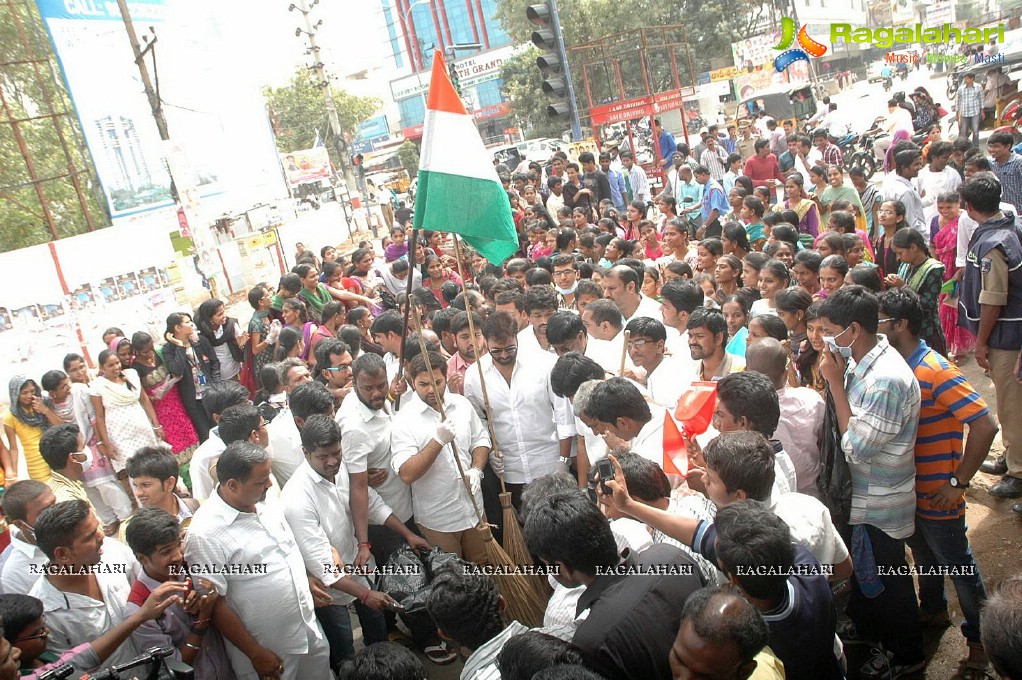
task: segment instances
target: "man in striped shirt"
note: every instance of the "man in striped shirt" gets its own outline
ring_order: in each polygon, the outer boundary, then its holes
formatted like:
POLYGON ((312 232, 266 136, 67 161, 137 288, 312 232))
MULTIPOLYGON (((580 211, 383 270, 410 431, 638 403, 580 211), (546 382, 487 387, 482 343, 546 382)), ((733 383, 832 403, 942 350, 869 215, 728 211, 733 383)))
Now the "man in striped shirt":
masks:
MULTIPOLYGON (((916 565, 925 569, 948 567, 962 573, 951 576, 965 620, 961 630, 969 645, 969 665, 987 663, 980 637, 979 613, 987 592, 972 554, 966 532, 964 493, 988 452, 998 429, 986 403, 957 367, 929 347, 918 338, 924 315, 918 295, 906 288, 888 290, 879 297, 880 314, 879 327, 913 370, 921 388, 920 422, 915 447, 916 483, 916 533, 909 541, 916 565), (963 436, 966 423, 969 427, 968 439, 963 436)), ((949 625, 943 575, 919 575, 919 583, 923 624, 949 625)))
POLYGON ((905 558, 905 543, 913 534, 916 505, 914 449, 920 410, 920 388, 909 366, 883 336, 877 336, 879 313, 876 297, 860 286, 849 286, 836 292, 822 304, 819 314, 826 344, 820 368, 835 406, 842 447, 848 461, 852 479, 851 510, 853 574, 852 591, 847 610, 856 630, 842 636, 848 644, 879 640, 882 646, 860 670, 860 678, 900 677, 925 667, 922 632, 914 586, 905 558))

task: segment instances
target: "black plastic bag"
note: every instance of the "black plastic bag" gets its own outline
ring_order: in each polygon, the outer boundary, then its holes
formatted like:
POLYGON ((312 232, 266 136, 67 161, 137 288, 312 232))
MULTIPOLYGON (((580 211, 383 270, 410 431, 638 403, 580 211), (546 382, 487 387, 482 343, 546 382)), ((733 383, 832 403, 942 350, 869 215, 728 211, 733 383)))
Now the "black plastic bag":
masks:
POLYGON ((456 554, 442 551, 438 546, 423 554, 418 553, 406 544, 394 552, 387 561, 384 575, 379 580, 379 590, 388 594, 403 606, 405 613, 413 614, 425 610, 425 604, 430 592, 433 575, 444 566, 458 559, 456 554))

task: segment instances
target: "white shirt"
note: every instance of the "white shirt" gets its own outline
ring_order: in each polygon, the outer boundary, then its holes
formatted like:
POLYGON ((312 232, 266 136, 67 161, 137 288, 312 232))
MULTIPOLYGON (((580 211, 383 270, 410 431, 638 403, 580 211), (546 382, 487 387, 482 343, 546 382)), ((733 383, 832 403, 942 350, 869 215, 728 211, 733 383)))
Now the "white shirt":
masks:
MULTIPOLYGON (((218 434, 218 426, 210 430, 208 439, 197 447, 191 460, 189 468, 192 485, 192 491, 193 497, 200 501, 204 501, 209 498, 215 485, 209 471, 210 464, 224 452, 226 446, 218 434)), ((290 419, 290 412, 285 410, 281 412, 286 414, 290 419)), ((274 422, 280 418, 280 413, 274 422)))
MULTIPOLYGON (((551 388, 550 375, 555 361, 553 357, 516 360, 509 385, 494 365, 492 356, 488 354, 479 359, 493 420, 495 447, 504 454, 504 477, 506 482, 517 484, 528 483, 538 478, 563 470, 560 460, 560 440, 575 436, 574 420, 567 400, 556 396, 551 388)), ((464 393, 482 419, 486 417, 482 387, 478 371, 470 371, 465 378, 464 393)))
POLYGON ((552 348, 544 349, 541 344, 534 331, 534 327, 531 324, 517 333, 516 337, 518 349, 518 357, 528 359, 537 358, 541 360, 546 356, 552 357, 556 360, 557 357, 555 352, 552 348))
POLYGON ((774 460, 775 479, 771 492, 771 498, 776 499, 783 495, 794 492, 797 486, 797 480, 794 465, 790 457, 783 449, 780 453, 775 453, 774 460))
POLYGON ((11 552, 3 567, 1 578, 2 586, 2 592, 6 594, 22 594, 27 595, 40 577, 39 568, 46 564, 48 560, 42 550, 36 546, 28 543, 20 538, 21 532, 12 525, 11 530, 11 552))
POLYGON ((787 493, 771 499, 771 510, 789 526, 793 542, 803 546, 823 565, 833 565, 842 563, 849 555, 848 550, 832 522, 828 509, 818 500, 802 493, 787 493))
POLYGON ((633 319, 641 317, 647 317, 662 322, 661 303, 640 293, 640 299, 637 307, 633 314, 624 320, 625 327, 633 319))
MULTIPOLYGON (((94 640, 124 620, 123 608, 127 601, 131 587, 126 575, 122 573, 110 573, 100 569, 94 574, 104 601, 97 601, 91 597, 71 592, 60 591, 43 576, 39 576, 28 594, 42 601, 46 622, 51 631, 46 649, 59 655, 84 642, 94 640)), ((133 659, 137 652, 129 637, 99 668, 123 664, 133 659)))
POLYGON ((666 409, 655 404, 650 404, 651 420, 645 424, 629 444, 630 451, 637 454, 661 467, 663 463, 663 428, 666 409))
MULTIPOLYGON (((220 345, 214 346, 214 351, 220 362, 221 372, 221 380, 227 380, 232 379, 240 373, 241 368, 241 364, 233 358, 228 343, 233 341, 229 341, 220 345)), ((236 321, 231 321, 234 325, 234 333, 236 338, 242 332, 236 321)), ((219 330, 215 332, 215 338, 220 339, 224 334, 225 330, 222 325, 219 330)))
POLYGON ((912 117, 909 111, 899 106, 894 111, 889 113, 883 125, 884 131, 891 135, 898 130, 904 130, 910 133, 914 130, 912 121, 912 117))
MULTIPOLYGON (((465 489, 453 457, 455 450, 466 472, 472 464, 472 452, 476 447, 490 447, 489 435, 467 398, 448 392, 444 395, 444 406, 448 419, 455 426, 454 450, 450 444, 445 446, 426 472, 411 485, 414 516, 417 523, 434 531, 455 532, 470 529, 478 524, 479 519, 465 489)), ((406 462, 421 451, 432 439, 440 420, 440 414, 415 395, 393 418, 391 434, 392 454, 392 467, 396 474, 406 462)), ((483 512, 482 492, 475 494, 476 506, 483 512)))
POLYGON ((293 473, 304 461, 304 455, 301 444, 301 434, 288 407, 279 412, 272 422, 267 425, 269 447, 272 457, 271 468, 274 476, 280 485, 285 485, 293 473))
POLYGON ((386 368, 388 384, 393 382, 394 378, 398 375, 400 368, 400 362, 397 356, 390 352, 386 352, 383 357, 386 368))
POLYGON ((679 333, 677 329, 670 326, 666 326, 667 332, 667 339, 665 343, 665 352, 670 355, 673 359, 680 361, 683 365, 687 361, 695 363, 691 358, 691 354, 687 329, 683 332, 679 333))
POLYGON ((884 201, 899 200, 906 206, 906 225, 918 231, 924 237, 924 242, 929 243, 929 225, 925 221, 922 201, 914 185, 907 179, 891 171, 884 179, 881 192, 884 201))
POLYGON ((598 461, 607 457, 608 449, 605 439, 596 433, 590 428, 580 419, 576 415, 575 420, 575 429, 579 436, 583 437, 587 456, 591 466, 598 461))
POLYGON ((646 378, 646 388, 653 402, 673 412, 681 395, 688 385, 681 377, 693 375, 695 363, 688 352, 688 360, 680 356, 664 356, 661 362, 652 372, 648 372, 646 378))
POLYGON ((914 183, 919 192, 924 210, 925 223, 928 229, 933 217, 937 215, 937 200, 940 194, 949 192, 956 191, 962 183, 961 176, 952 167, 946 166, 941 172, 934 172, 926 165, 920 171, 914 183))
POLYGON ((406 522, 412 515, 411 490, 391 468, 391 416, 386 410, 372 411, 360 399, 353 389, 344 400, 335 418, 342 430, 342 448, 346 468, 350 474, 365 473, 370 468, 387 470, 388 475, 384 483, 374 489, 401 522, 406 522))
POLYGON ((771 305, 771 301, 764 298, 755 300, 752 305, 750 311, 750 319, 762 314, 769 314, 776 315, 776 309, 771 305))
POLYGON ((546 201, 545 206, 549 215, 554 219, 556 219, 557 211, 564 206, 564 199, 563 195, 556 195, 551 192, 546 201))
POLYGON ((798 491, 816 497, 819 493, 816 486, 819 473, 820 456, 819 443, 822 430, 825 407, 824 401, 816 391, 805 387, 785 387, 777 391, 780 411, 780 417, 774 436, 781 444, 790 457, 794 467, 798 491))
MULTIPOLYGON (((242 512, 228 505, 215 490, 193 516, 185 542, 185 557, 189 565, 238 565, 235 569, 242 571, 243 565, 257 565, 265 573, 249 574, 217 573, 215 569, 204 575, 213 584, 244 623, 249 633, 263 646, 279 655, 305 654, 310 651, 310 640, 322 640, 324 636, 313 611, 313 602, 302 553, 278 503, 258 503, 255 512, 242 512)), ((232 665, 239 676, 255 674, 251 662, 237 647, 224 640, 232 665)))
MULTIPOLYGON (((358 544, 350 508, 350 488, 349 471, 343 462, 333 482, 321 476, 305 461, 295 472, 281 493, 281 506, 302 555, 307 573, 318 577, 328 586, 334 587, 346 574, 325 567, 334 563, 330 547, 336 549, 343 565, 353 565, 358 553, 358 544)), ((368 520, 370 524, 383 525, 392 513, 374 489, 369 488, 368 520)), ((333 604, 342 606, 354 601, 355 597, 332 587, 333 604)), ((357 581, 367 588, 369 583, 364 576, 356 576, 357 581)), ((371 559, 369 567, 376 567, 371 559)))

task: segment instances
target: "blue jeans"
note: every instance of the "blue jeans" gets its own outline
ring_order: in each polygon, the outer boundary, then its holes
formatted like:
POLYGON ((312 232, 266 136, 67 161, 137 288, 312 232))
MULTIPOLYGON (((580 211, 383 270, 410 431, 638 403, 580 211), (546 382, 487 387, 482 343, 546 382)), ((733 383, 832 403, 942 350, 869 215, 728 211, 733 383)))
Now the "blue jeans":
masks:
MULTIPOLYGON (((328 605, 330 606, 316 608, 314 612, 323 629, 330 648, 330 667, 336 668, 345 661, 353 660, 355 655, 352 624, 348 607, 338 605, 328 605)), ((375 611, 356 600, 353 604, 360 622, 364 643, 368 645, 387 640, 387 628, 384 616, 381 612, 375 611)))
MULTIPOLYGON (((987 597, 985 586, 973 556, 967 536, 965 516, 957 519, 939 520, 922 518, 916 515, 916 533, 908 541, 916 564, 921 570, 936 567, 953 567, 969 573, 965 575, 952 575, 951 577, 965 620, 961 628, 962 635, 970 642, 980 642, 980 610, 987 597)), ((920 608, 925 613, 938 613, 946 610, 948 605, 945 594, 944 577, 939 575, 918 575, 920 608)))
POLYGON ((967 138, 972 135, 972 144, 976 147, 979 143, 979 129, 981 121, 981 115, 977 114, 973 116, 962 116, 960 122, 959 136, 967 138))

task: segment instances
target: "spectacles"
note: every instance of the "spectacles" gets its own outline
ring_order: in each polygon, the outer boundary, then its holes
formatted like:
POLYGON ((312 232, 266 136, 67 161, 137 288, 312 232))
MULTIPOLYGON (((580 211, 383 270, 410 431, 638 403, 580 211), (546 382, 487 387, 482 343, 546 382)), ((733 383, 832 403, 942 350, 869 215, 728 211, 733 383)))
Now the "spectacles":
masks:
POLYGON ((489 352, 492 355, 509 355, 516 354, 518 348, 515 344, 504 348, 490 348, 489 352))
POLYGON ((629 349, 641 349, 653 341, 645 339, 638 339, 640 340, 629 341, 628 346, 629 349))
POLYGON ((41 631, 28 636, 20 637, 14 640, 14 642, 30 641, 30 640, 47 638, 50 634, 50 630, 48 626, 44 625, 39 631, 41 631))
POLYGON ((890 318, 883 318, 878 320, 878 324, 882 324, 888 322, 893 322, 897 320, 898 319, 890 318))
POLYGON ((330 371, 347 372, 351 370, 351 364, 346 364, 344 365, 329 367, 325 368, 325 370, 330 371))
POLYGON ((553 276, 558 277, 574 275, 576 274, 575 270, 569 269, 568 270, 554 271, 553 276))

